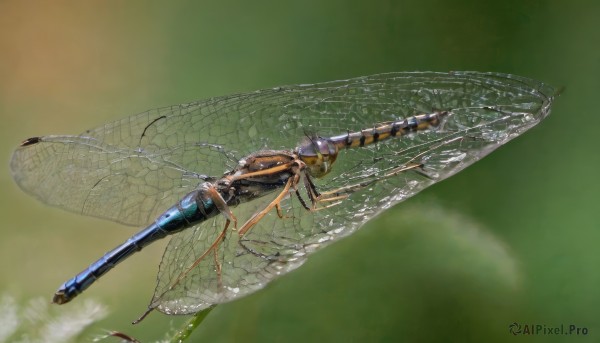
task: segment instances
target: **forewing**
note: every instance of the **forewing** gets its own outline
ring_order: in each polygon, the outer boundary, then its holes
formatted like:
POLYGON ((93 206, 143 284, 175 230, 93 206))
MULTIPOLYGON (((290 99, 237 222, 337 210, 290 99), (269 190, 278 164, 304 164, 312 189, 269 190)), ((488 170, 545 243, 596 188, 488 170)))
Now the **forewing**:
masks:
MULTIPOLYGON (((175 203, 185 194, 198 185, 201 181, 210 180, 207 176, 192 172, 177 164, 170 161, 168 150, 154 151, 144 150, 140 148, 132 149, 122 146, 113 145, 90 136, 47 136, 39 138, 39 142, 21 147, 14 153, 11 163, 14 178, 22 189, 48 204, 60 207, 77 213, 110 219, 126 224, 138 226, 146 224, 175 203)), ((196 154, 221 165, 225 164, 227 157, 224 152, 209 145, 195 148, 196 154)))
MULTIPOLYGON (((167 313, 194 313, 213 304, 228 301, 261 288, 274 278, 298 267, 311 253, 352 232, 379 213, 431 185, 456 173, 535 125, 549 113, 553 89, 527 80, 491 75, 456 74, 447 76, 447 83, 426 76, 421 83, 406 85, 406 100, 412 93, 411 110, 394 97, 401 93, 399 80, 392 82, 387 77, 380 83, 350 87, 337 96, 324 99, 310 107, 310 111, 328 115, 308 122, 319 127, 318 133, 325 137, 332 132, 340 135, 342 125, 347 124, 351 131, 365 128, 364 118, 372 118, 374 123, 383 121, 383 112, 410 114, 423 112, 416 104, 447 110, 448 114, 438 128, 380 142, 371 146, 341 151, 329 175, 314 181, 324 200, 335 195, 336 201, 319 201, 317 211, 307 211, 293 192, 281 202, 284 218, 279 218, 273 209, 242 237, 233 231, 228 231, 216 250, 206 254, 225 225, 222 216, 175 236, 169 244, 160 267, 159 281, 151 306, 167 313), (388 98, 387 104, 369 115, 377 104, 385 103, 388 98), (344 113, 333 110, 346 106, 344 113), (368 94, 356 95, 358 89, 368 94), (427 85, 428 79, 437 86, 427 85)), ((275 197, 276 193, 232 208, 241 224, 266 206, 275 197)), ((303 200, 308 203, 307 190, 302 182, 298 187, 303 200)), ((341 88, 335 88, 329 93, 342 92, 341 88)))
MULTIPOLYGON (((488 119, 485 115, 477 116, 485 106, 509 113, 526 113, 530 118, 520 124, 521 130, 538 122, 548 111, 554 90, 539 82, 508 75, 466 72, 460 73, 427 73, 391 73, 312 85, 286 86, 244 94, 221 97, 144 112, 85 132, 78 136, 50 136, 37 138, 15 150, 11 163, 13 176, 22 189, 46 203, 79 213, 106 218, 132 225, 145 225, 202 181, 213 181, 235 166, 239 158, 263 149, 292 149, 311 131, 325 137, 363 129, 385 121, 438 110, 451 110, 457 119, 452 129, 468 128, 488 119)), ((342 154, 332 173, 317 183, 324 188, 342 187, 347 183, 342 176, 357 179, 366 175, 392 168, 402 161, 388 156, 432 140, 429 136, 414 135, 414 137, 382 142, 374 147, 342 154)), ((500 121, 489 128, 491 135, 513 134, 521 132, 502 128, 500 121)), ((490 139, 496 147, 506 141, 499 137, 490 139)))

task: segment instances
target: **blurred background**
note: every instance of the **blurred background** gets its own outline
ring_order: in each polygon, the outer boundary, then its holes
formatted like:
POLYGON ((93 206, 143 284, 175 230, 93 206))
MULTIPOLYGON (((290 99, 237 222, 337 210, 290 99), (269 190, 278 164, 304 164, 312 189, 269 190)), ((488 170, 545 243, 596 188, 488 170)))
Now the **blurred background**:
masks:
MULTIPOLYGON (((42 204, 22 192, 13 182, 8 166, 12 151, 26 137, 48 134, 75 134, 110 121, 151 108, 287 84, 312 83, 392 71, 437 70, 471 70, 505 72, 534 78, 564 89, 547 120, 470 168, 385 212, 353 235, 314 255, 302 268, 279 279, 254 295, 217 307, 193 334, 193 341, 399 341, 524 342, 598 341, 600 336, 600 224, 597 139, 600 80, 600 2, 591 1, 350 1, 188 1, 157 2, 135 1, 42 2, 0 1, 0 160, 5 164, 0 170, 0 293, 10 297, 21 307, 41 296, 48 303, 57 286, 138 230, 107 221, 75 215, 42 204), (512 335, 508 327, 513 325, 575 326, 588 329, 586 336, 512 335)), ((144 250, 115 269, 81 297, 94 299, 108 308, 109 314, 86 329, 76 340, 85 341, 107 330, 120 330, 146 342, 167 338, 186 318, 154 313, 136 327, 129 323, 144 311, 154 289, 156 272, 166 240, 144 250)), ((75 304, 52 308, 57 315, 73 311, 75 304)))

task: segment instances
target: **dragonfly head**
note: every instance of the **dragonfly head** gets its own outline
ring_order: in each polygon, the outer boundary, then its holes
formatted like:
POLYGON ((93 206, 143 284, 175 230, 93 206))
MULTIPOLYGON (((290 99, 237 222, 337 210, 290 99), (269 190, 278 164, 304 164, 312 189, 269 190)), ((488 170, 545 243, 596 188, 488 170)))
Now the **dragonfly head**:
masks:
POLYGON ((298 156, 305 164, 310 175, 318 178, 322 177, 331 171, 331 167, 337 158, 338 150, 335 144, 326 138, 316 137, 306 139, 295 151, 298 156))

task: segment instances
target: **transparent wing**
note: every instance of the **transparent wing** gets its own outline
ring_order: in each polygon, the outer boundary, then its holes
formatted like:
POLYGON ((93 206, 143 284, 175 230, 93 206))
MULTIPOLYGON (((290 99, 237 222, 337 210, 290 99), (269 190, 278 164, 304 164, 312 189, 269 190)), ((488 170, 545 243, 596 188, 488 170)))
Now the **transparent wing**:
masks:
MULTIPOLYGON (((194 313, 213 304, 228 301, 261 288, 270 280, 300 266, 309 254, 352 232, 382 211, 433 184, 458 172, 536 124, 549 113, 554 89, 523 79, 498 75, 462 73, 422 77, 417 84, 415 75, 393 74, 397 77, 406 77, 406 85, 389 75, 381 76, 381 82, 375 82, 374 78, 351 80, 368 84, 360 87, 355 84, 349 89, 332 88, 328 99, 321 97, 319 102, 297 111, 305 115, 309 110, 324 115, 307 123, 314 125, 320 136, 339 135, 343 124, 351 131, 369 127, 365 121, 382 122, 385 116, 381 113, 399 113, 404 116, 425 111, 424 107, 449 110, 449 114, 437 129, 380 142, 372 146, 341 151, 329 175, 314 181, 320 193, 341 196, 337 202, 320 204, 329 207, 314 211, 304 210, 295 194, 288 197, 281 203, 285 218, 279 218, 274 210, 266 216, 242 238, 230 230, 216 252, 207 253, 224 226, 224 219, 220 217, 177 235, 170 241, 160 266, 159 280, 151 306, 163 312, 175 314, 194 313)), ((277 194, 273 194, 232 209, 241 223, 266 206, 277 194)), ((300 192, 307 200, 306 191, 301 184, 300 192)), ((306 127, 306 121, 302 120, 302 127, 306 127)))
MULTIPOLYGON (((20 187, 45 203, 63 208, 77 213, 109 219, 129 225, 139 226, 147 224, 193 189, 202 181, 211 181, 211 177, 190 171, 181 165, 170 161, 170 149, 150 150, 113 145, 89 136, 46 136, 38 143, 21 147, 14 153, 11 163, 14 177, 20 187)), ((228 154, 220 147, 199 144, 195 149, 196 155, 223 167, 228 161, 228 154)))
MULTIPOLYGON (((161 261, 157 285, 150 306, 168 314, 187 314, 194 313, 211 305, 224 302, 249 293, 263 287, 276 271, 271 269, 269 260, 251 254, 240 245, 240 236, 230 227, 223 240, 218 239, 225 226, 224 216, 218 216, 210 220, 176 234, 171 238, 161 261), (219 248, 211 250, 216 241, 219 248)), ((241 225, 254 213, 264 208, 276 195, 276 193, 240 205, 235 208, 235 213, 241 225)), ((268 227, 268 221, 261 222, 261 230, 268 227)), ((267 217, 272 221, 270 213, 267 217)))
MULTIPOLYGON (((323 136, 332 136, 367 128, 377 123, 436 110, 453 110, 457 119, 454 129, 468 128, 488 119, 481 111, 486 105, 508 113, 524 113, 531 117, 520 126, 522 130, 540 120, 547 112, 554 89, 536 81, 509 75, 469 72, 444 73, 418 72, 414 73, 391 73, 312 85, 286 86, 244 94, 221 97, 144 112, 85 132, 78 136, 50 136, 34 138, 16 150, 11 161, 13 176, 22 189, 46 203, 79 213, 106 218, 130 225, 145 225, 201 181, 216 179, 235 166, 239 158, 262 149, 290 149, 296 146, 308 130, 323 136)), ((329 188, 342 187, 345 183, 343 176, 357 177, 368 176, 369 172, 391 168, 400 161, 387 156, 434 138, 416 136, 407 140, 388 141, 363 151, 347 152, 345 162, 337 164, 338 173, 323 180, 320 185, 329 188)), ((488 129, 491 135, 516 134, 520 132, 504 127, 515 123, 499 121, 488 129)), ((503 144, 502 137, 492 138, 495 145, 503 144)))

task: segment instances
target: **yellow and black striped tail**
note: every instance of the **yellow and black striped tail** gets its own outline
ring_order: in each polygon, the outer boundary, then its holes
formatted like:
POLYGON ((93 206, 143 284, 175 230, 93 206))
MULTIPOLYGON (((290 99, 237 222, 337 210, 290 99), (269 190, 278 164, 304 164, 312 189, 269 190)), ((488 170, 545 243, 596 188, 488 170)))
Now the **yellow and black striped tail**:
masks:
POLYGON ((417 115, 393 122, 388 122, 376 124, 372 129, 364 129, 360 131, 353 132, 328 138, 338 149, 345 148, 350 148, 361 147, 375 143, 390 138, 403 136, 413 132, 426 130, 435 127, 439 126, 442 121, 450 112, 446 111, 441 111, 428 114, 417 115))

